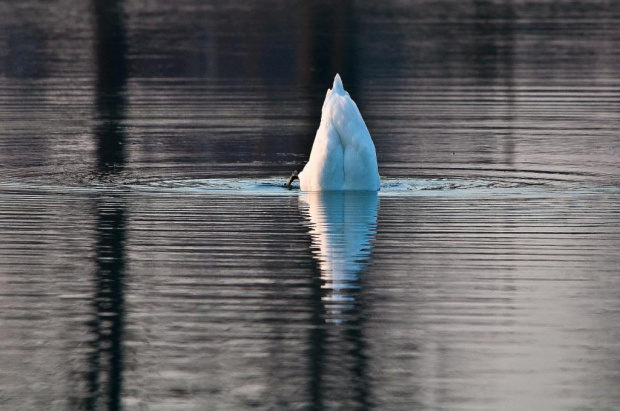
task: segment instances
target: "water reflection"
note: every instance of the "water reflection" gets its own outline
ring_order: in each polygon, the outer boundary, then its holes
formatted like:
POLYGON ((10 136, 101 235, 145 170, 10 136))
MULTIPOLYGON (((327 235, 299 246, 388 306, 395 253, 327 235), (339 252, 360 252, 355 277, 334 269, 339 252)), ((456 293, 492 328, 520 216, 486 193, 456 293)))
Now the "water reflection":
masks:
POLYGON ((115 174, 123 169, 125 164, 125 137, 123 132, 122 123, 125 117, 126 105, 125 92, 127 80, 126 41, 122 12, 122 2, 117 0, 113 1, 95 0, 94 5, 96 48, 96 98, 97 126, 95 133, 97 144, 97 167, 102 176, 107 176, 111 173, 115 174))
POLYGON ((313 409, 322 409, 326 403, 336 403, 348 409, 365 409, 369 407, 369 387, 363 330, 365 321, 362 280, 361 274, 369 262, 377 225, 378 195, 372 192, 311 192, 300 195, 299 206, 307 220, 312 241, 312 251, 319 267, 320 281, 316 281, 313 295, 315 303, 309 355, 311 367, 310 394, 313 409))
POLYGON ((61 0, 0 2, 0 260, 1 409, 136 409, 352 409, 370 406, 389 409, 620 409, 619 276, 620 219, 618 214, 620 79, 618 75, 620 2, 568 2, 495 0, 392 2, 290 2, 234 0, 230 2, 61 0), (228 191, 136 189, 154 182, 241 179, 254 182, 285 175, 304 164, 319 120, 321 103, 336 70, 361 106, 376 143, 383 174, 388 178, 491 182, 490 187, 422 191, 402 196, 381 195, 380 234, 374 242, 376 220, 361 213, 358 233, 348 233, 350 199, 278 197, 275 187, 232 195, 228 191))
POLYGON ((505 164, 514 167, 515 159, 515 140, 514 131, 516 94, 515 89, 515 63, 516 41, 515 37, 516 27, 514 6, 511 1, 491 2, 478 0, 474 2, 474 16, 473 35, 478 41, 472 41, 473 45, 471 52, 480 102, 489 98, 489 87, 492 91, 490 99, 503 101, 502 110, 486 108, 478 112, 478 122, 488 126, 489 131, 484 133, 486 138, 478 143, 476 149, 479 163, 494 164, 505 164), (488 145, 488 141, 497 141, 493 148, 488 145), (497 150, 497 154, 492 153, 497 150))
POLYGON ((349 320, 347 314, 356 307, 356 295, 360 288, 360 275, 363 269, 368 263, 371 250, 371 244, 375 237, 378 205, 378 197, 376 193, 368 192, 311 192, 300 195, 300 206, 308 219, 313 245, 313 253, 319 264, 324 294, 322 298, 326 311, 326 322, 340 322, 349 320))
MULTIPOLYGON (((124 199, 113 195, 102 195, 96 202, 96 231, 97 239, 95 251, 96 270, 95 277, 96 290, 93 300, 95 316, 91 323, 91 330, 94 335, 92 343, 93 349, 90 359, 90 371, 87 375, 89 394, 85 405, 87 409, 100 409, 102 404, 106 404, 105 409, 116 410, 121 408, 123 357, 125 262, 126 213, 124 199)), ((127 79, 125 52, 126 45, 122 15, 121 1, 94 0, 97 67, 96 88, 96 127, 93 133, 97 143, 95 174, 103 181, 116 181, 126 162, 125 137, 121 126, 126 110, 124 91, 127 79)))
MULTIPOLYGON (((340 74, 343 79, 347 90, 355 100, 359 90, 358 72, 359 67, 356 41, 358 37, 358 28, 356 22, 356 9, 350 0, 335 2, 311 1, 306 2, 300 7, 298 41, 294 49, 300 50, 297 54, 296 64, 299 82, 311 91, 311 96, 307 110, 313 121, 308 123, 307 127, 296 140, 296 152, 309 153, 311 149, 324 100, 326 90, 331 84, 336 73, 340 74)), ((357 100, 363 112, 363 101, 357 100)))
POLYGON ((91 330, 94 334, 92 342, 93 348, 89 361, 90 371, 87 375, 89 394, 86 403, 86 409, 100 409, 102 403, 106 404, 105 410, 120 410, 121 404, 123 361, 123 353, 125 265, 125 207, 123 199, 111 197, 99 199, 96 204, 97 214, 96 274, 95 278, 96 286, 93 302, 95 313, 94 319, 90 322, 91 330))

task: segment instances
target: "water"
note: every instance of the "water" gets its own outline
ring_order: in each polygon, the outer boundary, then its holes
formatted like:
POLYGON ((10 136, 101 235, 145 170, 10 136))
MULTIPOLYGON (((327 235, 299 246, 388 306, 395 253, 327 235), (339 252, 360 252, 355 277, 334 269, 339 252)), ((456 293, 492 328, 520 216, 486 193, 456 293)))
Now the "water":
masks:
POLYGON ((376 409, 387 410, 612 410, 620 408, 620 211, 620 30, 620 6, 612 2, 487 1, 361 2, 292 2, 102 1, 0 2, 0 315, 0 408, 10 410, 376 409), (322 99, 336 71, 360 107, 376 144, 382 181, 380 194, 348 193, 305 194, 282 187, 290 172, 304 166, 319 119, 322 99))

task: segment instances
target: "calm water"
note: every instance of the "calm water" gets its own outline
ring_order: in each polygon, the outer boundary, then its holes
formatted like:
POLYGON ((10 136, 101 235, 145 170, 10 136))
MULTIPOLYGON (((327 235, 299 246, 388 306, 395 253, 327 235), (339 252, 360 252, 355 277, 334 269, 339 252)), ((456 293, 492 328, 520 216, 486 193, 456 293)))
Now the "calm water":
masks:
POLYGON ((605 1, 393 1, 379 6, 369 2, 251 2, 55 0, 0 3, 0 408, 8 410, 356 410, 618 410, 620 401, 620 3, 605 1), (291 170, 303 168, 318 124, 323 97, 336 71, 360 107, 375 141, 383 182, 381 193, 302 193, 281 187, 291 170))

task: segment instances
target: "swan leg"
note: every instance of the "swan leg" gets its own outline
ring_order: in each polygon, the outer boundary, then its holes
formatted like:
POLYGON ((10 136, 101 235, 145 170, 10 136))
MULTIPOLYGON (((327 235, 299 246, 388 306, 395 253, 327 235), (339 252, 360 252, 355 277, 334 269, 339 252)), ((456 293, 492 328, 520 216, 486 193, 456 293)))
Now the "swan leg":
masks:
POLYGON ((298 172, 295 170, 288 179, 286 183, 286 187, 290 189, 292 188, 292 182, 297 179, 299 181, 298 172))

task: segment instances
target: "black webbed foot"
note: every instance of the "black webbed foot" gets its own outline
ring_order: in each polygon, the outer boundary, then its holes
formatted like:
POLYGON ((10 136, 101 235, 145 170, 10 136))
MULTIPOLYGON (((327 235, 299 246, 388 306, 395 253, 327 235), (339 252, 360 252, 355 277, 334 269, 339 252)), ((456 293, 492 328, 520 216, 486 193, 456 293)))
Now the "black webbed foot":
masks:
POLYGON ((294 171, 288 179, 286 183, 286 187, 290 189, 292 188, 292 184, 295 179, 299 180, 298 173, 297 171, 294 171))

